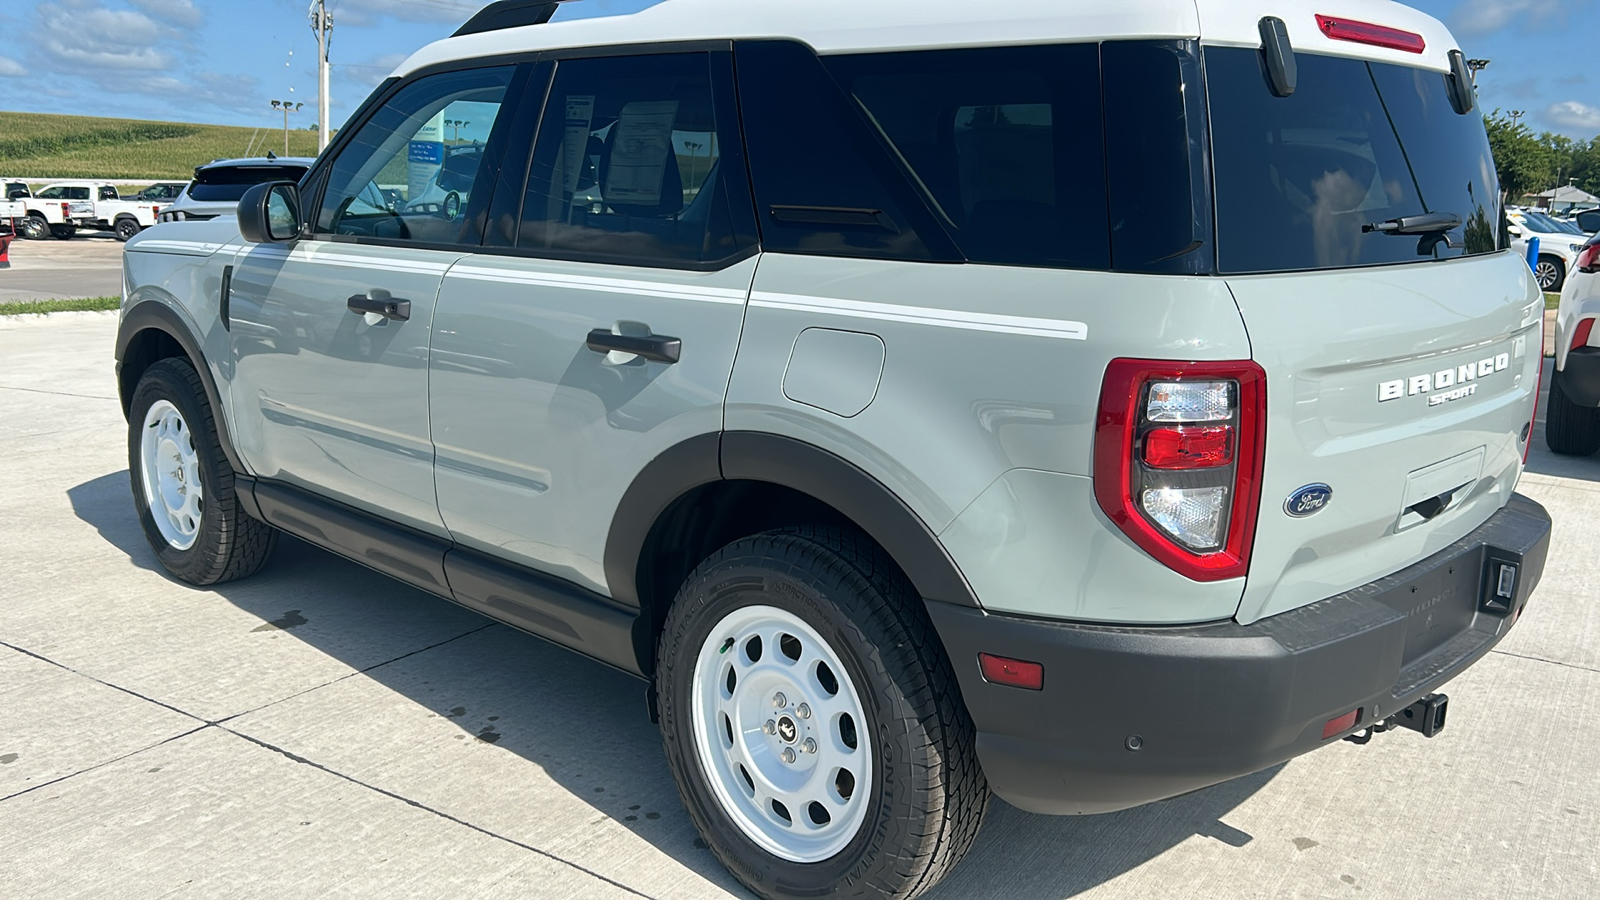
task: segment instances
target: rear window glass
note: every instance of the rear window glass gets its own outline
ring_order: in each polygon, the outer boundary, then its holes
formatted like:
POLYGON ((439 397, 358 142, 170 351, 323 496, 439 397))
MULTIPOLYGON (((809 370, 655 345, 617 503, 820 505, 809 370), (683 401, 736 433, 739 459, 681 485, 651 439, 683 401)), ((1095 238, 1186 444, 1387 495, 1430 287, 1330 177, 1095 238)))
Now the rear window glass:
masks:
POLYGON ((1087 45, 951 50, 831 57, 825 63, 913 176, 965 258, 973 262, 1098 269, 1110 267, 1103 130, 1101 120, 1099 46, 1087 45))
POLYGON ((274 181, 300 181, 307 169, 302 166, 239 166, 235 167, 219 167, 200 170, 189 191, 189 196, 196 201, 211 202, 237 202, 249 188, 257 184, 274 181))
POLYGON ((1298 87, 1289 98, 1274 97, 1267 84, 1258 50, 1209 47, 1204 53, 1212 124, 1219 270, 1226 273, 1304 270, 1412 262, 1491 252, 1499 248, 1499 189, 1480 114, 1456 115, 1449 102, 1444 74, 1350 59, 1298 54, 1298 87), (1462 223, 1442 234, 1391 234, 1370 228, 1391 219, 1429 213, 1454 214, 1462 223))

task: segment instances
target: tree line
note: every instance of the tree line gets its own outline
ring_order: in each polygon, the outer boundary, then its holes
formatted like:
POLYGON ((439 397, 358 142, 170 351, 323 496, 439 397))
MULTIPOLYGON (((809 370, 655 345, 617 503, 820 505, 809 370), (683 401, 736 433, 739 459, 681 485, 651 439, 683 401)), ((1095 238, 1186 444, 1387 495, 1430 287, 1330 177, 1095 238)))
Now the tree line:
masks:
POLYGON ((1567 183, 1570 178, 1578 188, 1600 197, 1600 136, 1587 140, 1577 140, 1547 131, 1535 135, 1530 128, 1496 109, 1485 118, 1489 139, 1502 189, 1514 203, 1525 194, 1541 192, 1567 183))

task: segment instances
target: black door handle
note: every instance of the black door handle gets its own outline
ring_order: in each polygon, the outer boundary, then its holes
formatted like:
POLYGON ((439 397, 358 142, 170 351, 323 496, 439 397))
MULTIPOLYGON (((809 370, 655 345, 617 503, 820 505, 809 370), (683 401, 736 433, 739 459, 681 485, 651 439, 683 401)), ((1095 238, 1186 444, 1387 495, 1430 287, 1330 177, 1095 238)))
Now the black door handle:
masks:
POLYGON ((648 360, 670 364, 677 363, 681 357, 681 342, 679 338, 650 334, 642 336, 619 335, 608 329, 596 328, 589 333, 586 344, 589 350, 599 353, 619 352, 636 355, 648 360))
POLYGON ((348 311, 355 313, 374 313, 388 319, 403 321, 409 320, 411 309, 411 301, 392 298, 389 292, 379 289, 375 289, 364 295, 352 295, 347 301, 348 311))

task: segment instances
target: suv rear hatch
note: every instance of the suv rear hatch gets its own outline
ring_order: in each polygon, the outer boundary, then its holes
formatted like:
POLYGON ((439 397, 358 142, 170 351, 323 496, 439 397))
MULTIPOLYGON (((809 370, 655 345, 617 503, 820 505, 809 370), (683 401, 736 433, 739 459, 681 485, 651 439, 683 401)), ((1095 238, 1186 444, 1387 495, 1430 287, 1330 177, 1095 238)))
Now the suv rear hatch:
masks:
POLYGON ((1464 536, 1509 500, 1520 472, 1539 376, 1543 302, 1522 261, 1506 251, 1499 188, 1479 111, 1459 114, 1451 107, 1447 74, 1431 69, 1320 53, 1361 51, 1296 45, 1297 85, 1289 97, 1274 95, 1259 49, 1208 46, 1204 49, 1213 146, 1219 274, 1225 277, 1243 315, 1255 359, 1267 373, 1267 445, 1257 532, 1238 620, 1246 623, 1351 589, 1396 571, 1464 536), (1332 488, 1328 502, 1291 510, 1289 497, 1314 484, 1332 488))

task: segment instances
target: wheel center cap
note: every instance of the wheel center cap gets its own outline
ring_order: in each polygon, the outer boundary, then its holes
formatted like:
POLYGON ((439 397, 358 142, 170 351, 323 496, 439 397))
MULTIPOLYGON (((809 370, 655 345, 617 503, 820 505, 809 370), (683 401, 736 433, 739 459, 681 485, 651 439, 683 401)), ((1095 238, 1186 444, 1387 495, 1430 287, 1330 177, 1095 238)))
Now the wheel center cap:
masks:
POLYGON ((776 729, 776 734, 783 742, 791 744, 795 742, 797 735, 797 726, 795 721, 790 717, 786 715, 779 718, 776 729))

